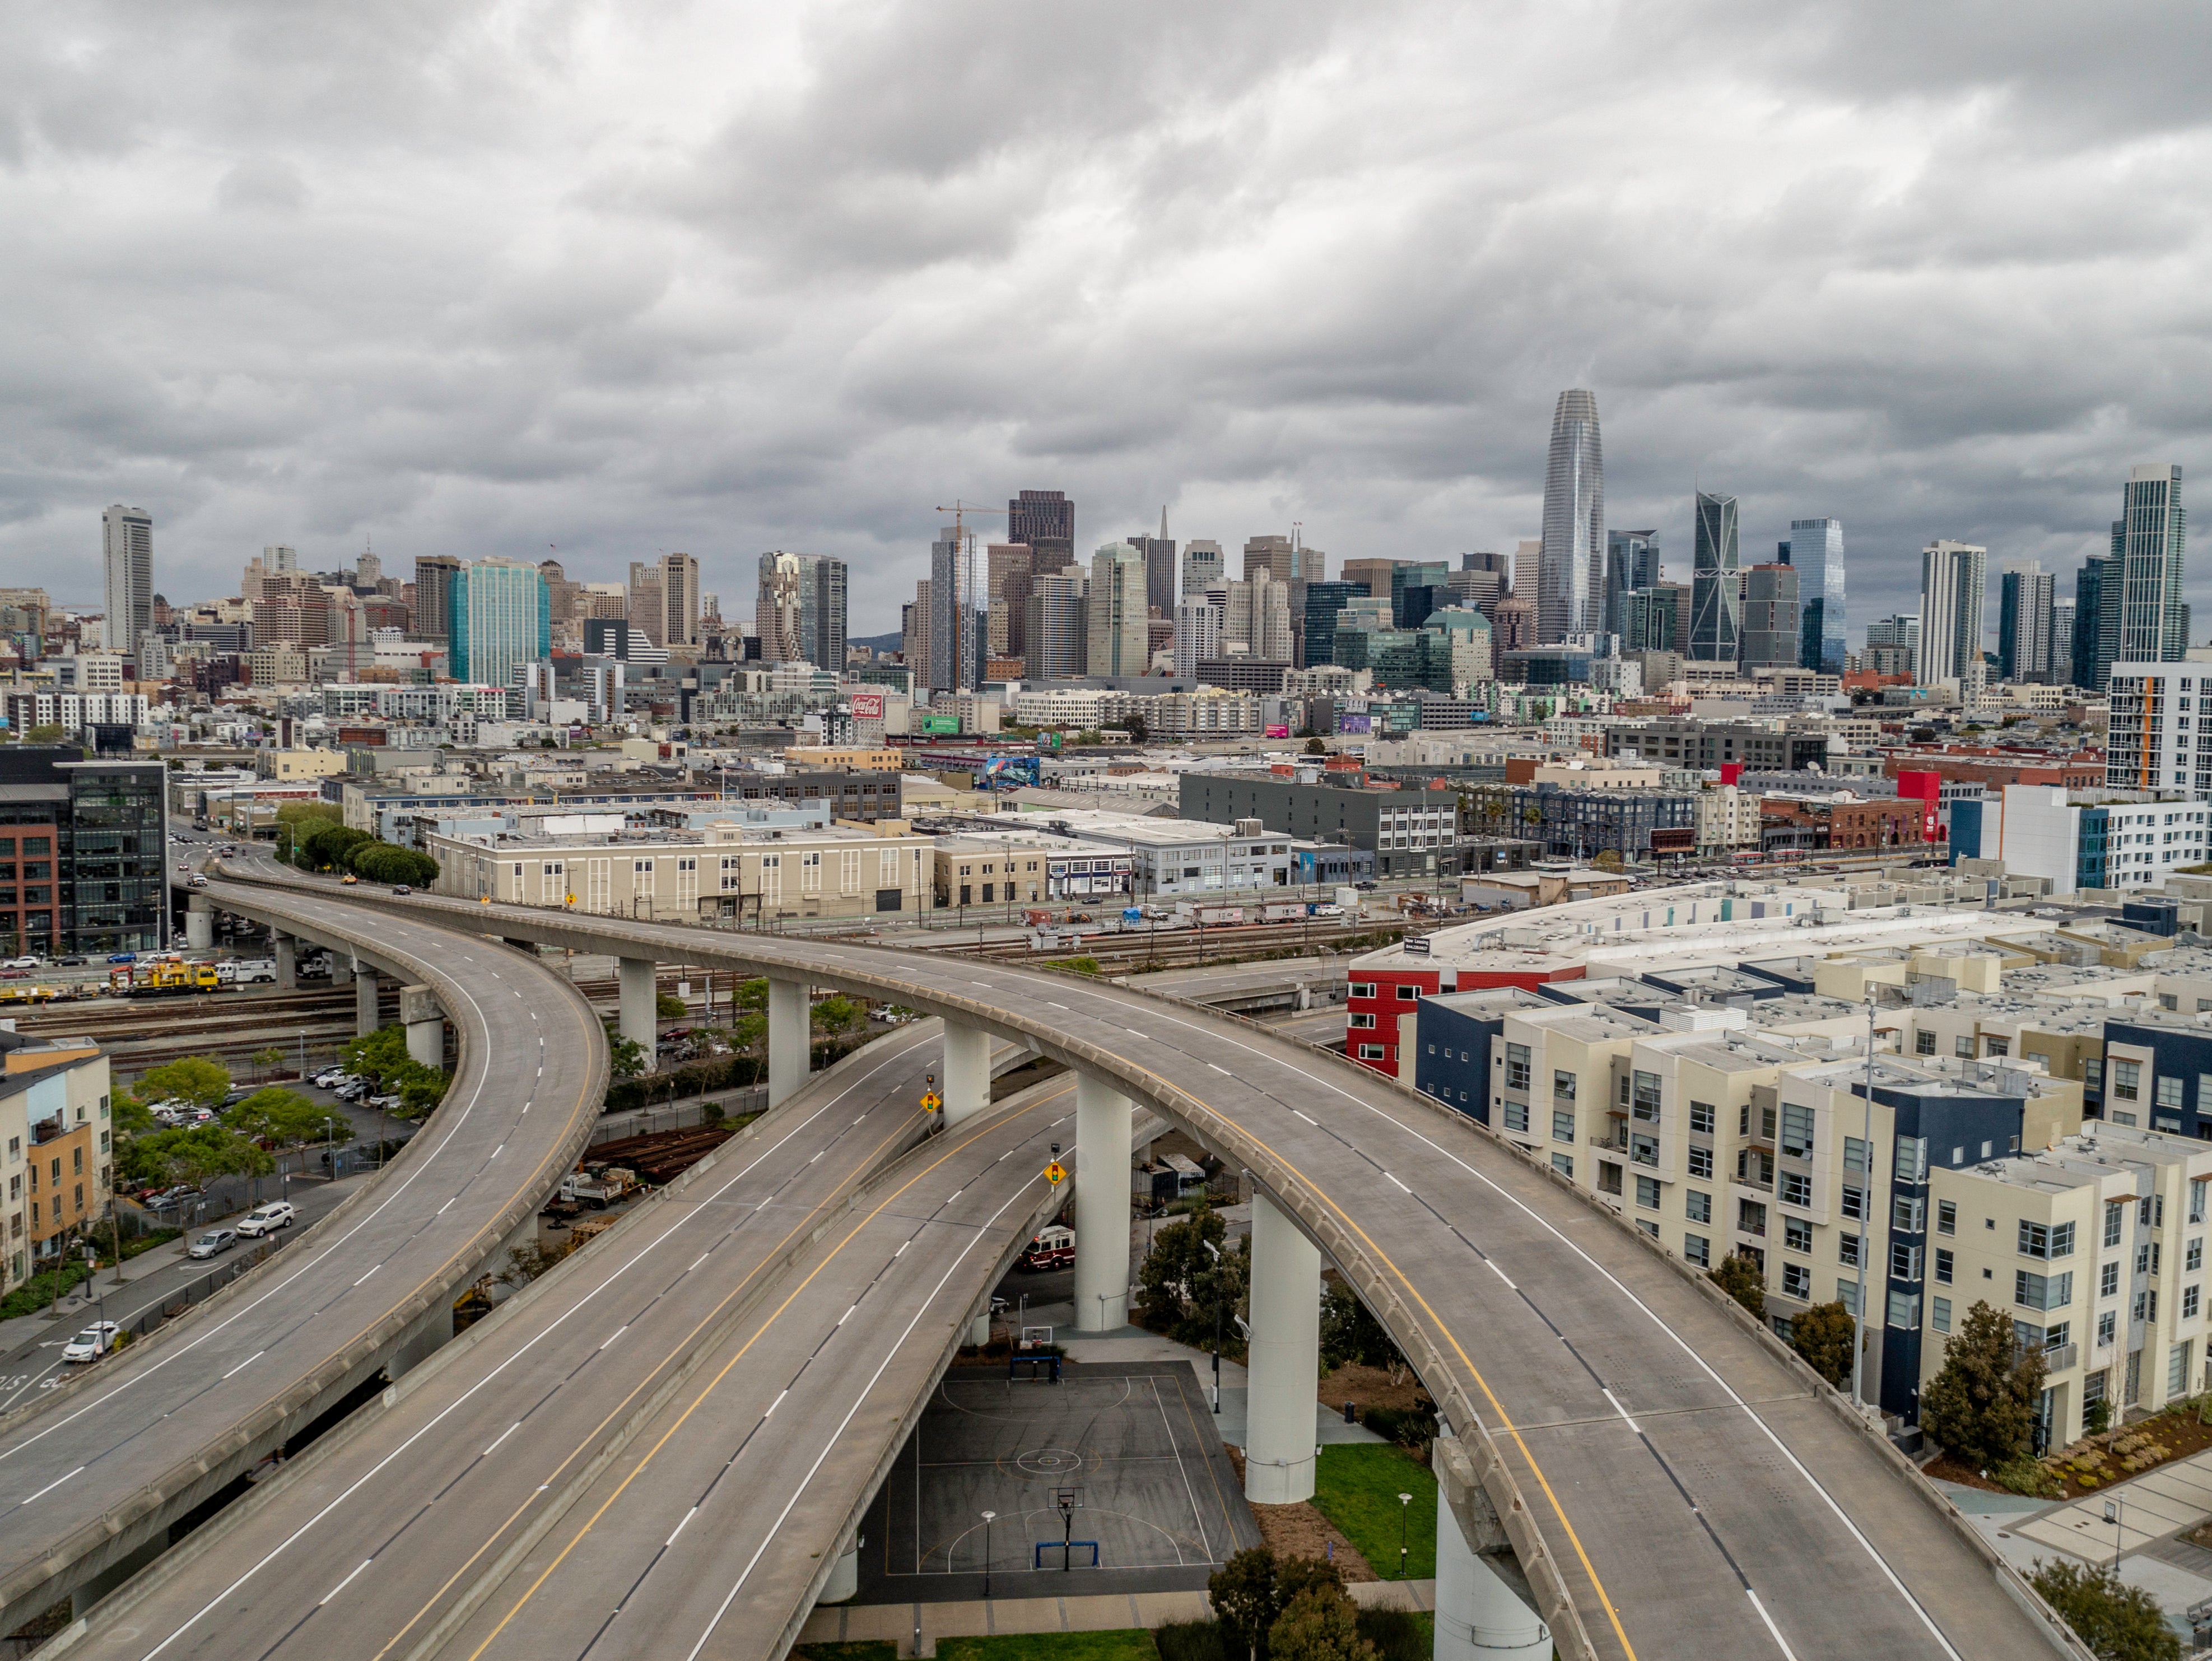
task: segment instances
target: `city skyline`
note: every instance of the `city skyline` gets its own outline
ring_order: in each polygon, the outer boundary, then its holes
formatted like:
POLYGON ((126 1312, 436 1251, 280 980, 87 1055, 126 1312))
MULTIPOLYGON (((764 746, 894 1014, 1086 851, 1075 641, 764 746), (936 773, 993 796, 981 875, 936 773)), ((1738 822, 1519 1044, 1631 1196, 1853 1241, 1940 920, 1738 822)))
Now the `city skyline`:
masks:
MULTIPOLYGON (((2065 572, 2101 538, 2115 477, 2146 458, 2192 465, 2212 432, 2191 369, 2203 357, 2198 102, 2156 86, 2203 56, 2212 18, 2177 9, 2157 25, 2161 62, 2122 100, 2107 87, 2112 41, 2096 17, 2033 12, 1987 32, 1881 19, 1858 31, 1619 13, 1592 31, 1561 17, 1386 5, 1346 27, 1323 10, 1006 17, 980 46, 957 15, 621 17, 589 52, 550 19, 550 59, 456 8, 390 29, 304 15, 283 38, 94 5, 23 21, 22 163, 0 179, 0 210, 25 231, 1 280, 19 336, 0 378, 12 439, 0 504, 0 581, 38 581, 84 566, 88 516, 119 500, 154 516, 163 591, 216 593, 252 548, 282 541, 328 568, 373 538, 397 569, 423 556, 559 557, 592 579, 676 549, 696 554, 728 610, 759 552, 783 548, 847 561, 859 634, 884 633, 927 568, 934 507, 1045 482, 1081 504, 1079 547, 1158 523, 1231 547, 1296 523, 1337 559, 1504 550, 1540 529, 1546 420, 1560 387, 1595 388, 1605 417, 1608 518, 1686 552, 1694 488, 1735 496, 1748 550, 1818 514, 1850 527, 1853 611, 1875 617, 1912 604, 1921 546, 1943 537, 2065 572), (949 132, 924 84, 1009 85, 1036 61, 1060 63, 1054 115, 949 132), (118 125, 111 89, 149 59, 190 66, 140 88, 118 125), (1601 75, 1632 89, 1571 119, 1562 92, 1601 75), (348 62, 357 95, 338 100, 297 64, 348 62), (1716 201, 1711 167, 1725 154, 1736 186, 1716 201)), ((2212 618, 2212 577, 2191 577, 2196 612, 2212 618)))

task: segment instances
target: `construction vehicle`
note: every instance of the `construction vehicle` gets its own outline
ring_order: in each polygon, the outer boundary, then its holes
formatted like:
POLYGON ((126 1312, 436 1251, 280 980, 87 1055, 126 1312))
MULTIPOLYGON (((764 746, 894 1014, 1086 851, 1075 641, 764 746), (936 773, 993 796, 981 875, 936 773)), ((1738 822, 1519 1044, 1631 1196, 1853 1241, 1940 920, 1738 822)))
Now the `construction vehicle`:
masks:
POLYGON ((107 985, 112 995, 134 997, 187 995, 217 991, 222 984, 216 964, 210 963, 188 963, 175 958, 160 958, 111 970, 107 985))
POLYGON ((564 1202, 599 1210, 622 1201, 641 1186, 635 1172, 621 1167, 607 1166, 595 1171, 582 1169, 562 1177, 557 1197, 564 1202))

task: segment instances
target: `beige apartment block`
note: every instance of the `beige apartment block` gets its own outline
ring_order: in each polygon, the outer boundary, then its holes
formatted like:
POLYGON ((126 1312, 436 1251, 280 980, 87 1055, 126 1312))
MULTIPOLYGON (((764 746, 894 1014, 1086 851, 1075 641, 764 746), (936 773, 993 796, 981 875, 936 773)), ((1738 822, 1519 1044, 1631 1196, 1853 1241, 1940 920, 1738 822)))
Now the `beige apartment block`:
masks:
POLYGON ((466 835, 426 832, 423 849, 441 862, 436 892, 573 909, 599 914, 685 919, 719 917, 746 922, 926 915, 932 908, 933 837, 905 833, 887 822, 878 826, 840 825, 806 830, 713 822, 699 831, 624 833, 612 837, 500 836, 495 842, 466 835))
POLYGON ((2167 1135, 2094 1123, 2030 1157, 1936 1170, 1932 1174, 1929 1329, 1919 1367, 1923 1383, 1942 1369, 1946 1340, 1978 1301, 2011 1315, 2021 1342, 2043 1348, 2049 1372, 2039 1419, 2048 1446, 2061 1446, 2080 1437, 2087 1405, 2104 1399, 2115 1411, 2148 1410, 2212 1386, 2205 1364, 2204 1263, 2208 1191, 2212 1191, 2212 1146, 2167 1135))

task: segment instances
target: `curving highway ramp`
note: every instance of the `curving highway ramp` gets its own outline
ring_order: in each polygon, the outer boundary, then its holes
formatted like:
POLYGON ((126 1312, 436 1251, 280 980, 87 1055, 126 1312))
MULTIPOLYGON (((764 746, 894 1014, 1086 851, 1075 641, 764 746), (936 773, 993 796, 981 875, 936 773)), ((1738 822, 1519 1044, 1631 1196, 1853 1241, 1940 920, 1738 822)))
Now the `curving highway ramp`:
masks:
MULTIPOLYGON (((1370 1072, 1250 1025, 1127 989, 997 964, 862 946, 416 897, 356 896, 355 904, 586 952, 672 959, 873 993, 1025 1045, 1112 1084, 1252 1172, 1388 1324, 1469 1449, 1564 1652, 1629 1658, 2013 1657, 2070 1647, 2033 1599, 1880 1437, 1846 1420, 1825 1387, 1702 1283, 1477 1127, 1370 1072)), ((730 1642, 716 1653, 768 1655, 791 1606, 767 1596, 742 1621, 761 1646, 730 1642)), ((765 1506, 796 1503, 797 1489, 756 1496, 765 1506)))

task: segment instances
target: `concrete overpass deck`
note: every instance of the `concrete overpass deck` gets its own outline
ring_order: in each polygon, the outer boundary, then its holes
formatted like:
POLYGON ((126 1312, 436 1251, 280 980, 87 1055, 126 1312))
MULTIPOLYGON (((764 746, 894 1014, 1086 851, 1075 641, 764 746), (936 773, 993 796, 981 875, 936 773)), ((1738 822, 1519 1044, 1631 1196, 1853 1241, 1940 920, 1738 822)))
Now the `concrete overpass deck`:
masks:
POLYGON ((588 1137, 606 1082, 606 1045, 599 1021, 557 974, 482 940, 459 940, 444 926, 392 914, 374 916, 315 893, 240 891, 238 908, 356 948, 367 958, 431 987, 461 1036, 461 1060, 446 1099, 402 1157, 293 1245, 183 1317, 0 1422, 0 1619, 9 1630, 66 1597, 95 1597, 165 1547, 176 1523, 252 1472, 267 1455, 381 1371, 404 1369, 451 1334, 451 1299, 517 1228, 533 1226, 536 1210, 588 1137))
MULTIPOLYGON (((1822 1384, 1703 1281, 1480 1129, 1370 1072, 1256 1027, 1125 989, 985 962, 508 906, 355 893, 355 904, 457 927, 641 959, 662 957, 873 993, 1039 1050, 1150 1106, 1246 1170, 1341 1270, 1412 1359, 1474 1462, 1564 1653, 1630 1657, 2016 1656, 2066 1645, 2023 1589, 1878 1434, 1848 1421, 1822 1384)), ((745 1633, 775 1634, 811 1603, 741 1579, 745 1633)), ((754 1492, 753 1503, 787 1513, 827 1474, 812 1466, 754 1492)), ((770 1653, 769 1648, 716 1637, 715 1653, 770 1653)))

